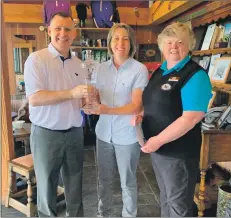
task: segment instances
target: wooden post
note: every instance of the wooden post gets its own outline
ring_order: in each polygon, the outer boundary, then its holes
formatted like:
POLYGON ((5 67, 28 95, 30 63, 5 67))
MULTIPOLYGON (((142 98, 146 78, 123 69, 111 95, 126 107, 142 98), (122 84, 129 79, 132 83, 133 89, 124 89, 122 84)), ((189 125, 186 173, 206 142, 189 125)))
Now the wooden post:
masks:
POLYGON ((10 102, 9 79, 8 68, 7 57, 7 53, 5 33, 5 26, 3 12, 3 4, 2 0, 0 4, 1 16, 1 24, 2 28, 1 33, 1 85, 0 89, 1 97, 1 145, 2 143, 1 150, 1 159, 2 163, 1 178, 1 203, 4 204, 5 199, 8 187, 8 161, 14 158, 14 153, 13 134, 12 130, 11 109, 10 102))

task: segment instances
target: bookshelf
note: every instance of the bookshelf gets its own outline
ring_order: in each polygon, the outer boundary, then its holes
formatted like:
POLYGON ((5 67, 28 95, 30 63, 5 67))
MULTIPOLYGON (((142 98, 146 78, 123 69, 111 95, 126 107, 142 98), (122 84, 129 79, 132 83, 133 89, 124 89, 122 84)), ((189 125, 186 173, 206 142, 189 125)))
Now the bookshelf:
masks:
POLYGON ((192 54, 194 56, 203 56, 207 55, 222 54, 231 54, 231 48, 216 48, 218 49, 206 50, 201 50, 193 51, 192 54))
POLYGON ((218 91, 226 93, 231 95, 231 84, 225 84, 212 82, 212 86, 214 91, 218 91))
POLYGON ((84 50, 92 50, 92 53, 94 57, 94 59, 100 62, 102 61, 106 61, 108 59, 107 54, 107 46, 106 44, 108 32, 109 32, 110 28, 104 28, 88 27, 82 28, 76 27, 76 34, 77 32, 76 38, 73 42, 71 48, 73 52, 76 52, 76 54, 80 59, 84 59, 84 50))
POLYGON ((109 33, 110 28, 98 28, 92 27, 84 28, 80 28, 76 27, 77 37, 75 38, 79 41, 82 36, 84 39, 91 39, 95 40, 105 38, 103 39, 107 39, 108 31, 109 33))
POLYGON ((101 28, 91 27, 87 28, 86 26, 86 28, 82 28, 76 27, 76 30, 86 31, 91 32, 99 32, 106 31, 106 32, 110 30, 110 28, 101 28))
MULTIPOLYGON (((211 40, 210 41, 208 46, 207 44, 208 49, 206 50, 198 50, 192 51, 192 56, 197 60, 199 64, 207 70, 211 77, 210 72, 213 72, 213 69, 216 63, 216 59, 223 56, 231 56, 231 47, 221 48, 215 48, 211 49, 211 47, 214 47, 214 39, 212 40, 213 37, 210 36, 211 40), (208 61, 209 64, 205 66, 205 62, 207 57, 209 58, 208 61), (202 61, 202 66, 200 63, 201 59, 202 61), (213 43, 213 46, 210 45, 213 43), (211 70, 210 67, 210 66, 212 66, 211 70)), ((222 83, 211 81, 212 83, 213 91, 217 91, 219 92, 226 93, 230 96, 229 98, 229 102, 231 102, 231 84, 229 83, 222 83)), ((203 45, 201 46, 197 47, 197 49, 203 48, 203 45)), ((217 37, 215 32, 210 34, 214 35, 215 33, 215 38, 217 37)), ((201 38, 202 39, 203 39, 203 44, 204 44, 205 39, 201 38)), ((206 37, 206 34, 204 34, 204 37, 206 37)), ((213 25, 211 25, 207 26, 209 27, 213 25)), ((212 24, 214 25, 215 24, 217 23, 212 24)), ((218 28, 217 25, 216 28, 218 28)), ((203 34, 200 35, 203 36, 203 34)))
POLYGON ((80 49, 84 49, 95 50, 107 50, 107 47, 94 47, 80 46, 71 46, 72 51, 76 51, 80 49))

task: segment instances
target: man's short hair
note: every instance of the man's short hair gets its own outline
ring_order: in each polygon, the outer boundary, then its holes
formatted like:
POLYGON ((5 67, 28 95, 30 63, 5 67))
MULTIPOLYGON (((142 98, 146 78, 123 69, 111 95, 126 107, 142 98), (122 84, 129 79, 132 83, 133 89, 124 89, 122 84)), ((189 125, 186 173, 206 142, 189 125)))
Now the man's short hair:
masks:
POLYGON ((53 14, 50 20, 50 25, 55 16, 59 16, 65 18, 70 18, 73 22, 73 19, 71 15, 65 12, 58 12, 54 14, 53 14))

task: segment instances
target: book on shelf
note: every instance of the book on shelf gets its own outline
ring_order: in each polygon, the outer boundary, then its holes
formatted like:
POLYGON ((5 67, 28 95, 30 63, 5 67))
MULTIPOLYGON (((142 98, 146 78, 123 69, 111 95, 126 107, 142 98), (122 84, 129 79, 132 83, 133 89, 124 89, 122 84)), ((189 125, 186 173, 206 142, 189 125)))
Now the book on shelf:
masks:
POLYGON ((215 26, 213 34, 211 40, 210 44, 209 49, 214 49, 214 47, 218 33, 219 33, 219 27, 217 26, 215 26))
MULTIPOLYGON (((108 55, 107 51, 97 50, 91 50, 92 58, 94 60, 99 63, 101 63, 106 61, 110 59, 110 57, 108 55)), ((81 57, 83 58, 80 58, 84 61, 86 58, 86 50, 82 50, 81 55, 82 53, 81 57)), ((75 53, 73 53, 73 55, 78 55, 75 53)))
POLYGON ((100 63, 101 63, 101 51, 100 50, 96 50, 94 53, 94 60, 100 63))
POLYGON ((196 40, 196 44, 194 50, 200 50, 200 49, 202 45, 203 40, 206 32, 206 28, 203 26, 196 28, 194 32, 194 33, 196 40))
POLYGON ((226 43, 227 42, 229 41, 229 37, 231 32, 231 23, 228 23, 224 24, 224 29, 225 27, 223 39, 226 43))
POLYGON ((201 50, 207 50, 211 47, 210 46, 213 36, 214 32, 216 28, 216 24, 212 24, 208 26, 207 29, 202 45, 201 50))
POLYGON ((203 59, 202 59, 199 61, 199 65, 205 69, 206 71, 208 68, 211 57, 207 56, 204 56, 203 59))
POLYGON ((157 62, 161 61, 161 56, 160 51, 158 45, 153 43, 154 44, 139 44, 138 55, 138 61, 143 62, 157 62))
POLYGON ((107 52, 105 51, 101 51, 101 63, 107 61, 107 52))
POLYGON ((110 60, 111 58, 111 57, 107 51, 107 60, 110 60))
POLYGON ((217 36, 216 36, 214 48, 219 48, 219 42, 222 42, 223 41, 223 37, 225 28, 223 25, 219 25, 217 32, 217 36))
POLYGON ((214 54, 216 55, 212 55, 211 58, 211 59, 208 72, 209 77, 211 77, 211 75, 212 75, 215 64, 217 58, 220 58, 221 54, 214 54))
POLYGON ((231 32, 229 35, 228 46, 226 47, 231 48, 231 32))

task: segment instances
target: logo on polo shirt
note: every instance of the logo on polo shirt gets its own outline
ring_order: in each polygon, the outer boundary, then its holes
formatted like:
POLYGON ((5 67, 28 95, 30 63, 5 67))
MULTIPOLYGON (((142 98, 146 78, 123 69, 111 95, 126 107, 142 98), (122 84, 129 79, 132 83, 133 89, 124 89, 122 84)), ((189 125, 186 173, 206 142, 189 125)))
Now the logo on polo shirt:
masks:
POLYGON ((164 83, 161 87, 161 89, 166 91, 171 89, 171 85, 167 83, 165 85, 164 83))

